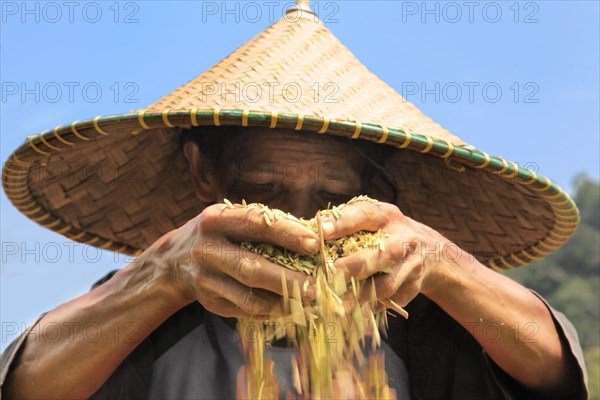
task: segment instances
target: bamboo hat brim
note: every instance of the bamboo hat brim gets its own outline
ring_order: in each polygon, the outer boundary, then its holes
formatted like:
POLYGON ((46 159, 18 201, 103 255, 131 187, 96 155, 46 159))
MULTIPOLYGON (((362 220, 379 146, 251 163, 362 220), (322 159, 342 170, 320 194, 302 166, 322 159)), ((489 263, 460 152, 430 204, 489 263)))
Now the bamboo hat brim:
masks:
POLYGON ((394 178, 399 194, 398 206, 406 214, 439 231, 490 267, 499 270, 524 265, 539 259, 562 245, 576 230, 579 220, 578 210, 568 194, 548 179, 518 165, 473 148, 429 118, 366 68, 324 25, 305 9, 295 9, 195 78, 140 111, 79 121, 31 136, 10 155, 3 169, 2 180, 4 189, 12 203, 30 219, 73 240, 127 254, 138 254, 165 233, 182 225, 202 211, 178 147, 178 138, 182 130, 197 126, 233 126, 289 129, 304 134, 329 134, 370 141, 397 148, 385 165, 394 178), (314 88, 327 91, 316 102, 314 88), (335 89, 334 101, 324 101, 335 89), (270 90, 287 85, 287 90, 270 90))

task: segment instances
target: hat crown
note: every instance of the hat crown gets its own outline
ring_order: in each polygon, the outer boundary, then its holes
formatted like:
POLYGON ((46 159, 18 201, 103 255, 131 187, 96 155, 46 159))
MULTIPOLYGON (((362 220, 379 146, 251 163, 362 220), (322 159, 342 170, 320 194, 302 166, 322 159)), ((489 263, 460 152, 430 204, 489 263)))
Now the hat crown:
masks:
POLYGON ((257 35, 203 73, 139 112, 73 122, 32 136, 10 156, 3 168, 3 188, 15 206, 33 220, 71 239, 107 249, 133 254, 151 245, 162 235, 196 217, 204 207, 197 198, 178 144, 179 132, 192 126, 252 126, 300 130, 374 141, 399 148, 380 166, 399 193, 396 204, 406 215, 438 230, 450 240, 496 269, 508 268, 536 260, 564 243, 575 231, 579 219, 576 206, 567 194, 548 179, 505 160, 464 145, 454 146, 461 140, 426 116, 371 72, 310 12, 306 12, 307 2, 300 1, 280 20, 257 35), (32 172, 57 164, 79 166, 60 179, 38 179, 47 175, 32 172), (119 173, 111 176, 102 175, 101 183, 89 177, 88 165, 119 165, 119 173))
MULTIPOLYGON (((296 6, 295 8, 298 9, 305 11, 309 11, 312 12, 312 10, 310 7, 310 0, 296 0, 296 6)), ((294 8, 291 8, 287 11, 293 10, 294 8)))
POLYGON ((199 75, 147 107, 148 111, 204 109, 230 109, 285 113, 296 113, 300 110, 305 114, 340 120, 359 121, 426 135, 455 144, 463 144, 461 140, 424 114, 416 107, 365 67, 332 33, 311 11, 308 1, 297 0, 296 7, 291 7, 282 18, 239 47, 229 55, 199 75))

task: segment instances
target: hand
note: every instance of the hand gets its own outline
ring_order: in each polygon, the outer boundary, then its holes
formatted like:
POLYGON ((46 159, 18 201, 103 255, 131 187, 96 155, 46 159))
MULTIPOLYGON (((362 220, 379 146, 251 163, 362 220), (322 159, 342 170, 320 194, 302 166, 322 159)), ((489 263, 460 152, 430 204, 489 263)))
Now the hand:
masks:
MULTIPOLYGON (((451 242, 436 231, 406 216, 395 206, 387 203, 367 201, 355 201, 345 206, 341 211, 340 219, 336 219, 333 215, 322 216, 324 240, 332 240, 361 230, 374 231, 382 230, 388 236, 382 239, 383 248, 363 249, 336 261, 335 267, 344 270, 348 281, 352 275, 356 281, 372 277, 378 300, 385 302, 388 298, 403 307, 420 293, 426 294, 438 286, 440 281, 435 274, 441 270, 440 264, 444 262, 443 252, 451 242), (391 272, 379 273, 390 268, 391 272)), ((370 285, 366 285, 359 301, 366 302, 371 298, 370 285)))
MULTIPOLYGON (((478 321, 482 324, 493 323, 499 328, 496 339, 490 340, 485 329, 468 329, 470 333, 483 349, 500 368, 539 397, 558 398, 567 398, 581 387, 581 372, 571 350, 565 349, 548 307, 528 289, 483 265, 474 257, 461 249, 434 230, 403 215, 395 206, 384 203, 375 204, 368 201, 351 202, 341 210, 341 220, 336 220, 331 216, 323 217, 326 241, 361 230, 376 231, 380 229, 389 235, 384 241, 385 252, 377 249, 364 249, 338 260, 335 265, 344 270, 348 277, 352 275, 359 279, 373 278, 378 299, 390 299, 403 307, 420 292, 434 302, 459 324, 463 325, 468 321, 478 321), (523 329, 515 331, 514 321, 535 321, 538 334, 534 340, 514 340, 515 334, 524 335, 531 333, 523 329), (389 266, 391 273, 378 273, 389 266)), ((366 289, 359 300, 363 302, 370 301, 370 293, 366 289)))
MULTIPOLYGON (((313 280, 303 273, 290 270, 270 262, 263 257, 243 248, 234 242, 246 241, 269 242, 301 254, 314 254, 318 247, 316 234, 310 229, 298 222, 285 218, 280 218, 267 224, 260 208, 230 208, 217 204, 206 208, 203 212, 183 226, 165 235, 140 256, 140 262, 154 265, 167 275, 171 283, 170 298, 181 306, 197 300, 208 310, 221 316, 242 318, 247 317, 266 319, 282 315, 282 273, 284 277, 290 294, 295 280, 303 289, 305 280, 313 280)), ((314 297, 314 288, 310 285, 305 295, 308 300, 314 297)))

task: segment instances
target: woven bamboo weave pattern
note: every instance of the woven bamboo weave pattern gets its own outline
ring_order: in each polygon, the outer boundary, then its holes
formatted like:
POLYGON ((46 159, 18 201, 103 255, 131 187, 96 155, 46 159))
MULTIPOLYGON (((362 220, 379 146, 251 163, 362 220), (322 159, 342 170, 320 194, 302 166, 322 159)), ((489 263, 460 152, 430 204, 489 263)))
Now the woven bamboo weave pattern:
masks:
MULTIPOLYGON (((129 254, 136 254, 164 234, 196 216, 205 206, 195 196, 183 156, 176 150, 180 130, 194 126, 248 126, 283 129, 290 134, 330 134, 371 141, 399 148, 386 165, 398 188, 398 205, 403 212, 439 231, 494 269, 512 268, 537 260, 557 248, 573 234, 579 222, 577 207, 566 193, 547 178, 505 160, 472 148, 425 115, 362 65, 322 23, 306 15, 298 17, 291 12, 210 68, 145 109, 130 113, 78 121, 28 137, 5 163, 2 176, 3 186, 11 202, 29 218, 73 240, 129 254), (216 85, 226 84, 229 89, 237 83, 242 87, 239 98, 231 94, 213 93, 216 85), (292 88, 287 92, 280 89, 287 84, 302 88, 302 97, 291 99, 292 88), (331 90, 325 87, 334 84, 333 101, 325 101, 331 90), (318 102, 313 89, 314 84, 320 90, 318 102), (269 86, 278 88, 270 95, 269 86)), ((375 181, 369 195, 378 199, 380 187, 375 181)))

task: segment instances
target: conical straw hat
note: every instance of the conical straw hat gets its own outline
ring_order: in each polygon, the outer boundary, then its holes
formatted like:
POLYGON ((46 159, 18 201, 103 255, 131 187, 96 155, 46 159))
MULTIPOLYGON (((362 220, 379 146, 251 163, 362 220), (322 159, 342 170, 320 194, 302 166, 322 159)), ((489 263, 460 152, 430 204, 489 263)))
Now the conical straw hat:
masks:
POLYGON ((73 240, 128 254, 137 254, 165 233, 182 225, 200 212, 205 205, 198 203, 178 145, 180 131, 195 126, 250 126, 296 130, 301 134, 329 134, 370 141, 397 148, 386 165, 398 188, 399 199, 397 204, 404 213, 432 227, 494 269, 506 269, 530 263, 553 251, 568 239, 576 229, 579 219, 577 208, 566 192, 548 179, 516 164, 475 149, 428 117, 365 67, 305 6, 288 11, 285 16, 200 75, 140 111, 73 122, 29 137, 9 157, 3 169, 3 186, 10 200, 23 213, 36 222, 73 240))

